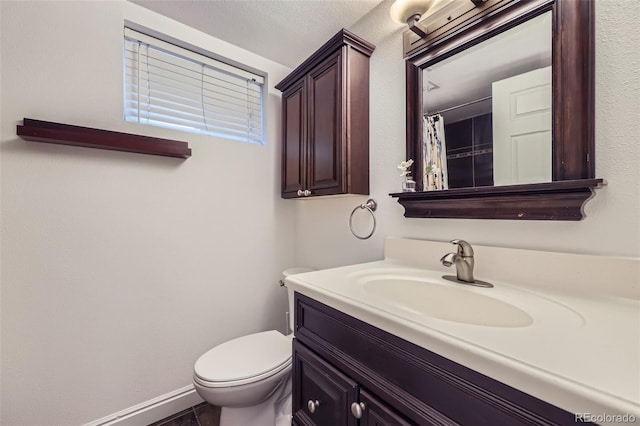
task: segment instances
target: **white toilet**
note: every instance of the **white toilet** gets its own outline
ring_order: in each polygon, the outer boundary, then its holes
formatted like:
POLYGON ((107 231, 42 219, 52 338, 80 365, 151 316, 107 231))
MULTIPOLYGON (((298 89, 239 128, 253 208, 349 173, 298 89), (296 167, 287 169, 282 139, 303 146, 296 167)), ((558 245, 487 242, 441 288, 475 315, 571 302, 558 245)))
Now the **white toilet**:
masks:
MULTIPOLYGON (((196 391, 205 401, 221 407, 220 426, 278 426, 291 424, 291 396, 292 334, 286 336, 275 330, 271 330, 240 337, 221 344, 213 348, 200 357, 195 363, 193 380, 196 391)), ((293 294, 289 290, 289 326, 293 331, 293 294)), ((307 268, 292 268, 283 272, 283 276, 312 271, 307 268)))

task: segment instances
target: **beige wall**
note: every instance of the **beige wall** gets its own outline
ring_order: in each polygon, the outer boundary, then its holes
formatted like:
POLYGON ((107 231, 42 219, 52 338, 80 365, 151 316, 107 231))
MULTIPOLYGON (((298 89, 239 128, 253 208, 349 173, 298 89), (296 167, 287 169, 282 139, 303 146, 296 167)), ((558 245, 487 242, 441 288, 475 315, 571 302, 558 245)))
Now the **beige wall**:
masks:
MULTIPOLYGON (((384 235, 445 241, 455 238, 461 238, 477 244, 579 253, 631 256, 640 256, 640 145, 639 141, 640 89, 637 71, 639 38, 636 26, 640 18, 640 3, 632 0, 620 1, 596 1, 596 174, 610 184, 597 191, 597 195, 585 205, 586 220, 578 222, 557 222, 421 219, 407 219, 403 217, 404 209, 387 194, 400 191, 401 179, 396 165, 405 159, 404 74, 401 35, 404 28, 390 21, 388 12, 391 2, 385 2, 351 28, 357 34, 374 43, 377 47, 371 59, 371 160, 371 195, 380 204, 377 213, 378 227, 374 237, 366 241, 356 240, 349 231, 348 218, 352 209, 367 198, 361 197, 297 201, 296 249, 297 263, 322 268, 381 258, 384 235)), ((364 222, 366 215, 362 213, 356 217, 364 222)))
POLYGON ((281 271, 293 261, 293 207, 279 198, 280 95, 272 86, 291 70, 133 5, 122 1, 96 2, 2 2, 1 136, 2 196, 2 425, 72 425, 92 421, 190 384, 194 359, 216 344, 239 335, 273 328, 284 329, 286 296, 277 284, 281 271), (268 141, 264 147, 125 123, 122 118, 122 30, 124 18, 270 73, 267 103, 268 141), (189 141, 194 155, 185 161, 153 156, 26 142, 16 137, 15 125, 26 117, 189 141))

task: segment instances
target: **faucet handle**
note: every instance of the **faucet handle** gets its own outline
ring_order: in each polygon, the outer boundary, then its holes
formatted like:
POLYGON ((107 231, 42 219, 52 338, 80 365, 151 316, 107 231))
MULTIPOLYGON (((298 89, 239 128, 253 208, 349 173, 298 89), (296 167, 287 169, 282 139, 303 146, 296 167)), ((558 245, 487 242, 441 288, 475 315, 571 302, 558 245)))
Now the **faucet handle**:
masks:
POLYGON ((467 242, 463 240, 459 239, 456 239, 449 241, 453 244, 458 246, 457 253, 459 256, 466 257, 471 257, 475 254, 474 253, 472 246, 467 242))

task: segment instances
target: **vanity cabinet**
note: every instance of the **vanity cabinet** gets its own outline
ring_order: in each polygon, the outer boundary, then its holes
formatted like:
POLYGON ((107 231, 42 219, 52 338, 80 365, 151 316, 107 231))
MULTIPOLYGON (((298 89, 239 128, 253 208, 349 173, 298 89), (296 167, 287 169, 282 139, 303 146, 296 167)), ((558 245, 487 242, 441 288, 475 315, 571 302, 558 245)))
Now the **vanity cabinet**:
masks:
POLYGON ((293 347, 293 425, 339 426, 470 425, 476 426, 515 425, 558 425, 575 424, 575 415, 529 395, 343 313, 306 296, 295 293, 295 336, 293 347))
POLYGON ((282 179, 281 194, 283 198, 292 198, 341 194, 369 194, 369 58, 376 47, 346 30, 342 30, 274 87, 282 91, 282 179))

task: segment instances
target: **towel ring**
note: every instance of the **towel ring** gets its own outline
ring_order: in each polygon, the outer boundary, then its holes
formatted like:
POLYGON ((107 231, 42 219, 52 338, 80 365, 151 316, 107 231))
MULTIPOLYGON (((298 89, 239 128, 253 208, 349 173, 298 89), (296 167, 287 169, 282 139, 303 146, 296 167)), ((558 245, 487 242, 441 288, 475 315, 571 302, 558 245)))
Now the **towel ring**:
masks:
POLYGON ((377 202, 373 199, 368 199, 367 202, 360 205, 354 208, 350 215, 349 222, 350 229, 353 235, 357 238, 363 240, 367 239, 371 237, 375 231, 376 227, 376 219, 374 213, 377 208, 377 202), (373 219, 373 226, 371 232, 365 236, 361 236, 355 233, 353 227, 352 222, 354 213, 359 209, 364 209, 368 210, 371 215, 373 219))

